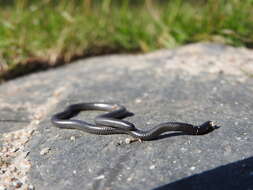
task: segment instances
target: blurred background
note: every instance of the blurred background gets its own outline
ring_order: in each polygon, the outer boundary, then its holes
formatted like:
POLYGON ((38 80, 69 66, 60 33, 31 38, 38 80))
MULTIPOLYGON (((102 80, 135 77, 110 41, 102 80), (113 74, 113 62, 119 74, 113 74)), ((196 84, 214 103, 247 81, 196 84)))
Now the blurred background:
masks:
POLYGON ((0 0, 0 80, 2 81, 14 78, 28 73, 61 65, 77 59, 91 56, 114 53, 144 53, 163 48, 173 48, 184 44, 202 41, 216 42, 236 46, 253 47, 253 0, 70 0, 0 0))

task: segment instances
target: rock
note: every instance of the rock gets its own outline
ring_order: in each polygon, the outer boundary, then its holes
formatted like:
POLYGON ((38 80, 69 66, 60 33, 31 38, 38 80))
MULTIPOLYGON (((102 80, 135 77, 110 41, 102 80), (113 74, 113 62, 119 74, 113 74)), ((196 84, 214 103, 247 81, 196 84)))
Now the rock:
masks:
MULTIPOLYGON (((30 186, 37 190, 64 189, 190 189, 250 189, 253 185, 252 175, 253 169, 252 129, 253 103, 253 80, 252 75, 253 54, 251 50, 214 44, 194 44, 171 50, 163 50, 145 55, 113 55, 87 59, 50 71, 37 73, 5 83, 0 86, 0 97, 2 120, 28 121, 21 123, 9 121, 0 122, 0 129, 3 134, 2 145, 6 145, 8 133, 21 134, 30 140, 19 143, 11 142, 12 147, 18 150, 17 156, 29 152, 28 156, 19 156, 19 158, 30 162, 31 168, 18 168, 17 173, 22 173, 23 177, 14 176, 24 184, 20 188, 30 186), (142 142, 122 143, 130 136, 118 135, 100 136, 89 134, 76 130, 63 130, 53 127, 50 122, 51 115, 64 109, 67 105, 80 102, 93 102, 95 101, 116 102, 124 105, 136 115, 126 118, 138 127, 144 129, 166 121, 178 121, 199 124, 208 120, 217 121, 221 128, 203 136, 181 135, 177 133, 169 134, 158 140, 142 142), (51 151, 47 156, 41 156, 41 150, 46 147, 50 147, 51 151)), ((77 118, 87 121, 92 121, 97 112, 80 113, 77 118)), ((14 168, 16 154, 12 153, 11 161, 14 168)), ((9 151, 4 151, 4 158, 9 151)))
POLYGON ((48 154, 51 149, 49 147, 45 147, 47 148, 43 148, 40 152, 40 155, 44 155, 48 154))

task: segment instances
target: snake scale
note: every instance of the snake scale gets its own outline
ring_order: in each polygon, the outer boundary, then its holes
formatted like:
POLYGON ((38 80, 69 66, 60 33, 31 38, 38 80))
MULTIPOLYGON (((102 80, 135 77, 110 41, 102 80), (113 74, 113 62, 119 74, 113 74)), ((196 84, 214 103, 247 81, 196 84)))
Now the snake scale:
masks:
POLYGON ((190 135, 201 135, 206 134, 219 127, 215 125, 211 121, 207 121, 200 125, 194 125, 186 123, 176 122, 167 122, 159 124, 148 130, 141 130, 136 128, 135 125, 129 122, 122 119, 128 116, 130 112, 123 106, 118 104, 112 103, 92 102, 94 103, 85 103, 73 104, 69 106, 63 111, 56 114, 52 116, 51 121, 56 127, 64 129, 77 129, 86 132, 99 135, 122 134, 126 134, 130 135, 135 138, 142 140, 153 140, 159 138, 160 135, 166 132, 174 131, 178 131, 183 132, 190 135), (94 124, 86 122, 81 120, 71 119, 72 117, 76 116, 79 112, 84 111, 92 111, 90 110, 102 111, 106 111, 107 113, 99 115, 95 118, 94 124))

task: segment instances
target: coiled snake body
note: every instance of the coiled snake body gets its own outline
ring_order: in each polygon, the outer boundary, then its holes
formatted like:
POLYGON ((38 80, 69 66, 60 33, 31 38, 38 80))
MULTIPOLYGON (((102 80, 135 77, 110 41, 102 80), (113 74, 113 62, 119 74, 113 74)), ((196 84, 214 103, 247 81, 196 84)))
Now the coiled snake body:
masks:
POLYGON ((135 138, 142 140, 150 140, 158 138, 161 134, 166 132, 173 131, 178 131, 183 132, 187 134, 194 135, 202 135, 210 132, 219 127, 215 125, 210 120, 198 126, 185 123, 175 122, 170 122, 162 123, 156 126, 149 130, 144 131, 136 128, 135 125, 127 121, 121 120, 123 118, 129 116, 129 113, 125 107, 121 105, 117 104, 105 103, 95 102, 93 103, 86 103, 74 104, 69 106, 62 112, 56 114, 52 116, 51 121, 56 127, 66 129, 78 129, 89 133, 101 135, 120 134, 126 134, 130 135, 135 138), (82 111, 89 111, 87 110, 107 111, 107 113, 95 117, 95 122, 94 124, 79 120, 69 119, 75 116, 82 111))

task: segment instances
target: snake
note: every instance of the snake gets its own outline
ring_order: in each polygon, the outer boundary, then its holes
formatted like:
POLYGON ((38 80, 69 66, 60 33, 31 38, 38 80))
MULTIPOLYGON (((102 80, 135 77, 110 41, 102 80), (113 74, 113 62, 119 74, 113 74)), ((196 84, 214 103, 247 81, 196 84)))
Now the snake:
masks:
POLYGON ((126 108, 126 107, 116 103, 91 102, 89 103, 79 103, 70 105, 63 111, 55 114, 51 117, 51 121, 54 126, 63 129, 76 129, 81 130, 88 133, 99 135, 124 134, 126 134, 140 140, 145 141, 157 139, 164 133, 174 131, 180 132, 191 135, 203 135, 208 133, 220 127, 216 125, 211 121, 207 121, 200 125, 194 125, 186 123, 180 122, 169 122, 161 123, 148 130, 140 130, 132 123, 122 119, 132 114, 126 108), (96 116, 93 123, 88 122, 72 118, 78 115, 82 111, 105 111, 106 113, 96 116))

